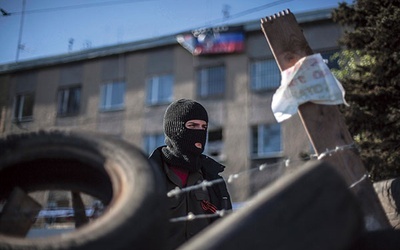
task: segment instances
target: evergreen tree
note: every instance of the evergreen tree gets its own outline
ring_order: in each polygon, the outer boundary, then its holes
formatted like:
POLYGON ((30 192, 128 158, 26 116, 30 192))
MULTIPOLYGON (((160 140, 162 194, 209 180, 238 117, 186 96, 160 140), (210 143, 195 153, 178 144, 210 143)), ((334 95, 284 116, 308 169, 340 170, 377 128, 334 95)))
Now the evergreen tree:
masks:
POLYGON ((345 27, 345 32, 340 42, 344 49, 338 56, 340 70, 334 72, 343 85, 346 91, 346 99, 351 106, 343 109, 347 125, 355 141, 359 145, 361 157, 367 169, 370 173, 372 180, 376 181, 400 176, 400 0, 359 0, 350 5, 341 2, 338 8, 333 11, 333 20, 345 27))

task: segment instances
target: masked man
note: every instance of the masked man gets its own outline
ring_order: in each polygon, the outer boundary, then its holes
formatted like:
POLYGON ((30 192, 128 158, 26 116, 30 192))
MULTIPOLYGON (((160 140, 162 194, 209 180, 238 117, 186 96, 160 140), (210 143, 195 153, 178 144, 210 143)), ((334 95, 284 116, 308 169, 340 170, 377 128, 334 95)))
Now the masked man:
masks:
MULTIPOLYGON (((177 187, 181 189, 185 187, 192 186, 200 183, 204 180, 210 181, 218 179, 222 181, 205 189, 196 189, 178 196, 169 198, 169 219, 186 216, 190 213, 195 215, 208 214, 213 214, 218 210, 230 210, 232 206, 229 194, 227 190, 226 185, 219 173, 223 171, 225 167, 207 156, 202 154, 204 150, 207 137, 208 114, 204 107, 200 104, 192 100, 182 99, 171 103, 165 112, 163 123, 166 146, 162 146, 156 149, 149 158, 155 164, 157 164, 165 175, 168 192, 177 187)), ((205 228, 217 217, 212 218, 198 219, 190 221, 176 222, 170 222, 170 226, 168 236, 168 245, 167 249, 174 249, 205 228)))

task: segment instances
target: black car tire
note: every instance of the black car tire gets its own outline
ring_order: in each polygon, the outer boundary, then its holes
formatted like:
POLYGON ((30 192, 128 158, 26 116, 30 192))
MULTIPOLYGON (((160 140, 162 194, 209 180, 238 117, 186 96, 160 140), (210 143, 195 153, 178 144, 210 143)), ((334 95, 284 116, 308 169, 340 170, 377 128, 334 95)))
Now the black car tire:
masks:
POLYGON ((166 240, 165 231, 168 221, 166 203, 167 196, 163 179, 155 166, 151 164, 143 153, 133 145, 116 137, 97 133, 78 131, 40 131, 8 136, 0 140, 0 200, 6 199, 15 186, 27 192, 41 190, 64 189, 86 193, 101 200, 106 208, 104 213, 98 218, 68 234, 35 239, 12 237, 0 233, 0 249, 73 249, 77 250, 120 249, 162 249, 166 240))

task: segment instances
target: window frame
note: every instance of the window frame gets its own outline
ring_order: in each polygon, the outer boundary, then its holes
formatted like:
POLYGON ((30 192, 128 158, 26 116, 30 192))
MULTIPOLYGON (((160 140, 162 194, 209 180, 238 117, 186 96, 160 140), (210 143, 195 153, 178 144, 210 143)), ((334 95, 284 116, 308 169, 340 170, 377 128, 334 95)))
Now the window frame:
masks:
POLYGON ((33 114, 35 102, 35 96, 34 92, 25 92, 23 93, 18 93, 14 96, 13 115, 13 120, 16 122, 23 122, 32 121, 33 119, 33 114), (32 102, 31 106, 28 111, 29 115, 24 115, 25 98, 28 96, 32 97, 32 102))
POLYGON ((225 144, 223 136, 223 130, 224 130, 221 126, 220 128, 216 128, 211 130, 208 130, 207 137, 207 142, 205 146, 204 153, 210 156, 214 159, 220 162, 224 162, 226 159, 226 155, 223 153, 224 151, 225 144))
POLYGON ((100 86, 100 94, 99 107, 100 111, 106 112, 109 111, 115 111, 122 110, 126 107, 125 106, 126 84, 125 81, 115 81, 111 82, 105 83, 100 86), (122 99, 120 103, 117 103, 113 104, 113 90, 115 85, 119 85, 120 83, 123 87, 123 92, 121 97, 120 98, 122 99))
MULTIPOLYGON (((282 128, 281 124, 277 123, 264 123, 262 124, 258 124, 251 126, 250 131, 250 155, 252 159, 265 158, 274 158, 283 156, 283 147, 282 128), (265 151, 265 145, 264 141, 266 136, 271 132, 268 131, 272 127, 272 133, 279 132, 279 148, 276 150, 265 151), (254 129, 257 129, 257 142, 254 141, 254 129), (257 150, 254 149, 256 143, 257 147, 257 150), (273 131, 277 129, 279 131, 273 131)), ((276 137, 268 140, 270 142, 276 139, 276 137)))
POLYGON ((146 81, 146 104, 151 106, 154 105, 166 104, 172 102, 173 100, 173 93, 174 83, 175 79, 173 74, 161 74, 157 75, 153 75, 147 78, 146 81), (169 93, 167 93, 167 97, 163 98, 162 92, 159 90, 162 89, 160 86, 165 84, 170 84, 170 86, 167 86, 169 93), (171 81, 166 80, 166 82, 163 81, 164 78, 169 78, 170 80, 171 81))
POLYGON ((197 71, 196 78, 197 87, 196 92, 197 97, 201 99, 214 98, 223 97, 226 91, 226 85, 227 87, 226 78, 226 69, 225 65, 219 65, 217 66, 211 66, 199 68, 197 71), (222 73, 220 75, 214 76, 218 79, 209 79, 214 77, 210 76, 211 70, 216 70, 221 69, 222 73), (210 86, 213 86, 215 91, 211 92, 210 89, 214 89, 210 86), (215 87, 218 83, 217 89, 215 87))
POLYGON ((271 58, 266 58, 264 59, 252 60, 254 61, 250 62, 249 69, 250 84, 249 84, 251 91, 256 92, 275 91, 280 86, 281 80, 281 73, 275 59, 271 58), (276 74, 273 75, 269 72, 275 72, 276 69, 276 74), (267 63, 271 63, 268 66, 267 63))
POLYGON ((81 97, 82 87, 79 85, 75 85, 71 86, 68 86, 60 87, 58 91, 57 98, 57 116, 60 117, 71 116, 78 115, 80 111, 81 107, 81 97), (69 94, 74 90, 78 90, 77 105, 78 106, 76 110, 68 110, 71 109, 71 108, 69 104, 70 102, 70 98, 74 98, 69 94), (61 108, 61 101, 62 103, 62 110, 64 110, 60 112, 61 108), (67 97, 64 96, 67 95, 67 97), (62 97, 60 96, 63 95, 62 97), (66 101, 64 100, 67 99, 66 101))
POLYGON ((157 148, 160 146, 166 145, 165 144, 165 137, 164 133, 155 133, 151 134, 145 134, 143 138, 143 151, 149 155, 157 148))

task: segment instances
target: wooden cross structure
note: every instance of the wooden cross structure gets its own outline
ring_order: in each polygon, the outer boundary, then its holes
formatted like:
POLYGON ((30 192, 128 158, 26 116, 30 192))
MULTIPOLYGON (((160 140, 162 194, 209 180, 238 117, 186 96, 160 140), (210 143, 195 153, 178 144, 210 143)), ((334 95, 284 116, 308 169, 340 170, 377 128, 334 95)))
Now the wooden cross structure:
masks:
MULTIPOLYGON (((366 174, 366 170, 356 150, 339 150, 333 154, 322 159, 334 165, 344 178, 348 185, 355 184, 352 189, 359 202, 364 214, 365 226, 368 231, 390 228, 390 224, 374 189, 366 174)), ((294 16, 288 9, 271 16, 261 19, 261 27, 281 72, 293 66, 299 59, 313 54, 312 50, 308 44, 303 33, 294 16)), ((341 114, 336 105, 319 105, 309 102, 299 106, 298 113, 314 149, 317 154, 320 155, 339 146, 353 145, 354 143, 341 114)))

